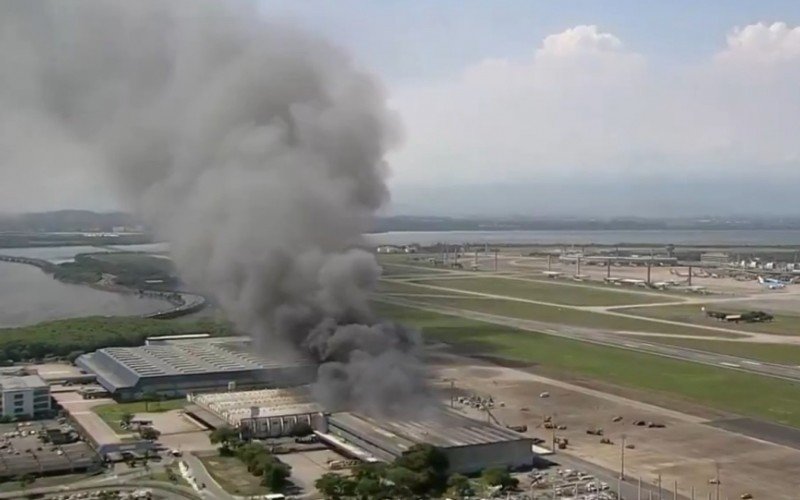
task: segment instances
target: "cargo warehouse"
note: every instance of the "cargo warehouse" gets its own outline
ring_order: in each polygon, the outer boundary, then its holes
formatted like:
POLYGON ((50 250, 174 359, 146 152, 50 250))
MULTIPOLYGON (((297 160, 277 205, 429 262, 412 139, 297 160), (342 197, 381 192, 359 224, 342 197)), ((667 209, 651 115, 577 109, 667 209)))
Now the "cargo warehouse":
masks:
POLYGON ((96 375, 98 381, 115 399, 122 400, 138 399, 147 394, 156 394, 167 397, 180 397, 192 392, 206 392, 257 387, 286 387, 311 383, 316 378, 316 365, 309 361, 281 353, 280 360, 253 353, 249 341, 239 338, 226 341, 219 339, 198 339, 188 343, 179 341, 134 347, 121 347, 100 349, 93 353, 81 355, 76 361, 77 366, 96 375))
POLYGON ((425 443, 430 444, 442 450, 448 458, 450 472, 471 473, 490 467, 523 467, 532 465, 534 457, 532 439, 508 429, 471 419, 443 408, 430 418, 405 420, 388 418, 374 418, 355 413, 334 413, 327 420, 327 434, 367 452, 376 459, 389 462, 402 455, 414 445, 425 443))

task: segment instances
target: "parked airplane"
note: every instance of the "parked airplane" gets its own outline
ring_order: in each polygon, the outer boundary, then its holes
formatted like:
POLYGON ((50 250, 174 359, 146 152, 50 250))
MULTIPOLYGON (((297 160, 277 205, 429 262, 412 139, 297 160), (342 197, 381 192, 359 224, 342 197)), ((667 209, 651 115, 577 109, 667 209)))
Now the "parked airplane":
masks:
POLYGON ((758 280, 759 284, 760 284, 771 290, 779 289, 783 289, 790 282, 785 282, 777 279, 765 278, 759 275, 758 280))

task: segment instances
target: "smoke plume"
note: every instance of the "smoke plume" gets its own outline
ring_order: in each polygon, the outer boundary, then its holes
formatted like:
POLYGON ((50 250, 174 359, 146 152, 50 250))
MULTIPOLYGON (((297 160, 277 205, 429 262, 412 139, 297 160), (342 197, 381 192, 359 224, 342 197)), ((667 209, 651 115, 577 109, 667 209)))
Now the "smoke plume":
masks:
MULTIPOLYGON (((381 272, 372 254, 356 249, 374 211, 387 200, 385 153, 397 140, 395 117, 386 109, 383 89, 370 76, 358 70, 344 53, 311 36, 266 22, 249 3, 198 1, 65 1, 9 0, 0 3, 0 120, 4 129, 23 123, 31 135, 17 147, 71 151, 53 158, 52 170, 94 168, 118 187, 126 202, 137 209, 171 243, 172 255, 187 284, 213 295, 236 326, 252 335, 265 353, 299 348, 321 362, 316 392, 327 405, 380 412, 414 406, 409 400, 425 393, 423 368, 417 358, 418 332, 378 321, 370 309, 368 298, 381 272)), ((30 155, 23 149, 2 160, 6 178, 30 155)))

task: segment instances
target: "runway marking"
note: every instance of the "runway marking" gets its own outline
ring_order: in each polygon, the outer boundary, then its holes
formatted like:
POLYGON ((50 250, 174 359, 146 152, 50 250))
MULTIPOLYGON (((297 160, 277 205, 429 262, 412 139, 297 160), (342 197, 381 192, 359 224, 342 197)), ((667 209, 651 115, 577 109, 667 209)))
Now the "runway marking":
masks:
POLYGON ((720 362, 720 365, 737 368, 740 368, 740 365, 734 363, 724 362, 720 362))
POLYGON ((633 348, 638 347, 640 346, 638 344, 630 343, 624 343, 625 346, 633 348))
POLYGON ((746 360, 747 361, 743 361, 743 363, 751 365, 760 366, 763 364, 759 362, 746 360))

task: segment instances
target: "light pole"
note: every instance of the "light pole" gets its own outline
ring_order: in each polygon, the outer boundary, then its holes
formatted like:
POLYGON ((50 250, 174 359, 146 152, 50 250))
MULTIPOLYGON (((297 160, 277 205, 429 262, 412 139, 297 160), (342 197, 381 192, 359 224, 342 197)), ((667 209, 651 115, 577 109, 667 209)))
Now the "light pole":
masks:
POLYGON ((621 436, 621 462, 620 479, 624 481, 625 479, 625 446, 626 434, 623 433, 621 436))
POLYGON ((658 476, 657 483, 658 481, 658 500, 662 500, 662 478, 660 473, 658 476))

